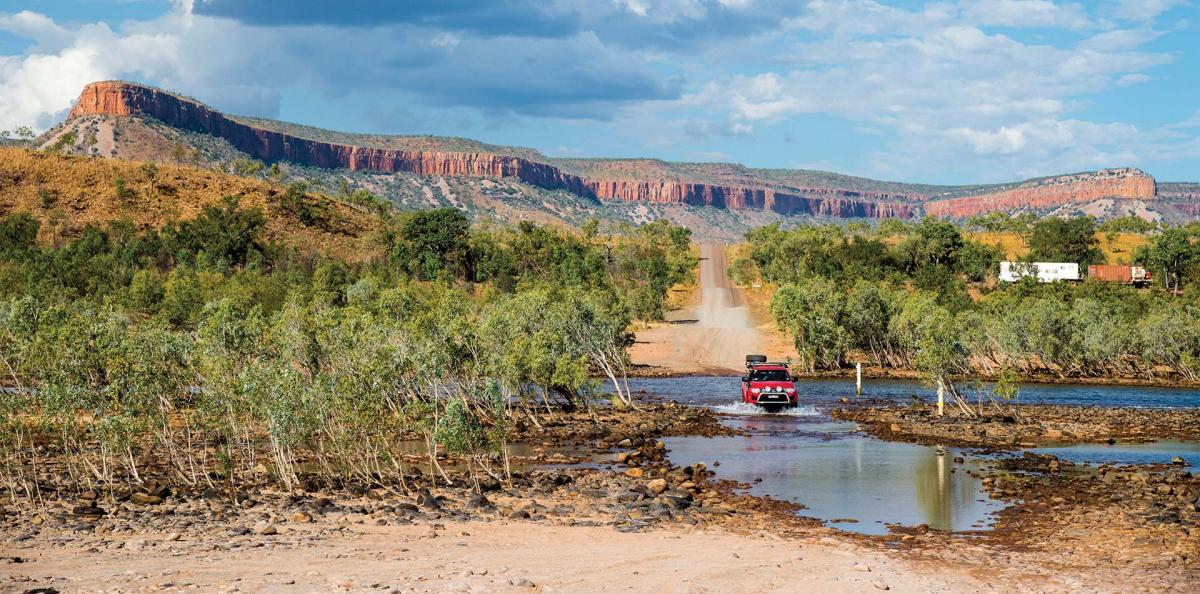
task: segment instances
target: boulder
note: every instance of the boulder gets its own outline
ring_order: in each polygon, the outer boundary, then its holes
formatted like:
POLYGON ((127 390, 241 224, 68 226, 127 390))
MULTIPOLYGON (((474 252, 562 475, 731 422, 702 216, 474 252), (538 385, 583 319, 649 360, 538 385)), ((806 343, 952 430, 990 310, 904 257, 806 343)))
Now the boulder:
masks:
POLYGON ((145 493, 136 492, 130 495, 129 501, 135 504, 142 505, 156 505, 161 503, 162 499, 161 497, 145 493))

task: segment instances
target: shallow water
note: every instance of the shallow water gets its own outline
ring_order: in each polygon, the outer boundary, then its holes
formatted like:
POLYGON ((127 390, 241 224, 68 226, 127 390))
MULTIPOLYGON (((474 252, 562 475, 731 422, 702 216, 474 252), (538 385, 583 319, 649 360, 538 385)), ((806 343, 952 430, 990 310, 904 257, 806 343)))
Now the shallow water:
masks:
POLYGON ((1164 440, 1159 442, 1138 444, 1086 444, 1052 445, 1032 449, 1037 453, 1048 454, 1076 463, 1097 464, 1170 464, 1175 457, 1181 457, 1186 463, 1180 468, 1194 472, 1200 472, 1200 442, 1191 442, 1171 440, 1164 440))
MULTIPOLYGON (((740 402, 738 377, 686 377, 631 379, 630 388, 665 399, 709 407, 726 415, 722 422, 749 433, 745 436, 715 438, 683 437, 665 439, 671 461, 683 465, 704 461, 721 478, 752 484, 748 492, 804 504, 801 515, 819 518, 840 529, 870 534, 886 533, 886 524, 919 525, 954 531, 987 530, 992 524, 992 514, 1003 507, 986 496, 979 481, 964 472, 987 464, 989 459, 963 450, 881 441, 861 434, 853 423, 834 421, 828 414, 844 397, 855 398, 853 382, 842 379, 797 381, 802 406, 781 414, 767 414, 740 402)), ((1097 406, 1200 407, 1200 390, 1109 386, 1033 385, 1022 388, 1021 402, 1097 406)), ((1122 463, 1169 462, 1173 456, 1182 456, 1192 464, 1200 460, 1200 443, 1162 442, 1156 444, 1050 447, 1037 450, 1082 463, 1122 463)), ((932 393, 918 382, 901 380, 864 381, 864 398, 909 403, 913 397, 930 398, 932 393)))
MULTIPOLYGON (((1097 406, 1114 407, 1183 408, 1200 407, 1200 390, 1179 388, 1122 386, 1039 384, 1026 384, 1021 387, 1019 401, 1025 403, 1097 406)), ((642 390, 657 396, 682 402, 707 405, 724 404, 740 400, 739 379, 735 376, 691 376, 676 378, 639 378, 630 380, 630 388, 635 391, 642 390)), ((801 405, 827 408, 836 405, 842 397, 855 398, 853 379, 836 378, 832 379, 806 379, 797 382, 801 405)), ((902 403, 910 402, 914 396, 929 400, 934 397, 933 391, 914 380, 864 380, 864 398, 902 403)))

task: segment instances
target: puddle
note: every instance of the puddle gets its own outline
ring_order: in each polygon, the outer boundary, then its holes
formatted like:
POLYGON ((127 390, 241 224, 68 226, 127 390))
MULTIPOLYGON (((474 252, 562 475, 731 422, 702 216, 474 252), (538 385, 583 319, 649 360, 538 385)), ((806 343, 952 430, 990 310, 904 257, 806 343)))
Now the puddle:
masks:
POLYGON ((1150 443, 1132 444, 1088 444, 1050 445, 1032 449, 1035 453, 1048 454, 1079 464, 1110 464, 1114 465, 1133 464, 1170 464, 1175 456, 1183 458, 1186 464, 1179 468, 1195 472, 1200 471, 1200 442, 1168 440, 1150 443))

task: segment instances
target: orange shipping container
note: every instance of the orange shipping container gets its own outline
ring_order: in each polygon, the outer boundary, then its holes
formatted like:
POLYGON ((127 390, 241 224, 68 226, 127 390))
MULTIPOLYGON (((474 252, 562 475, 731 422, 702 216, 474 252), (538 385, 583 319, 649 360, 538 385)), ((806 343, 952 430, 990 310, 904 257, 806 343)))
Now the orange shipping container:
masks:
POLYGON ((1105 282, 1115 282, 1127 284, 1144 284, 1150 282, 1150 273, 1144 268, 1139 266, 1117 265, 1091 265, 1088 269, 1088 277, 1105 282))

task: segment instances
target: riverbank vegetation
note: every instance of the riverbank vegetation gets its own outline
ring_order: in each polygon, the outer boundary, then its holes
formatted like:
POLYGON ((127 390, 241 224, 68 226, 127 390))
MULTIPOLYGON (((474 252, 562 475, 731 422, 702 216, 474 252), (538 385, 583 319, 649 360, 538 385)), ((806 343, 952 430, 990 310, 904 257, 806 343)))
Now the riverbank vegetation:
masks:
MULTIPOLYGON (((1200 225, 1144 230, 1147 239, 1134 258, 1155 273, 1155 288, 1143 290, 1091 280, 1075 283, 1040 284, 1031 279, 1002 284, 995 280, 1003 249, 971 239, 963 228, 931 217, 913 225, 887 220, 876 228, 814 225, 785 230, 773 225, 747 233, 748 253, 732 265, 733 280, 747 284, 761 280, 777 286, 771 302, 772 314, 780 327, 794 337, 802 368, 808 371, 838 369, 859 361, 885 369, 920 371, 933 385, 963 376, 1011 380, 1017 377, 1113 377, 1200 380, 1200 287, 1188 283, 1200 266, 1200 225)), ((1046 219, 1028 222, 1024 238, 1031 251, 1022 260, 1079 262, 1085 272, 1087 264, 1104 263, 1093 219, 1046 219)))
POLYGON ((695 273, 688 230, 658 222, 605 235, 591 224, 580 233, 526 223, 510 228, 475 227, 456 209, 389 214, 383 224, 387 258, 360 264, 266 240, 264 211, 231 197, 205 207, 195 218, 146 229, 122 220, 87 227, 77 236, 39 245, 39 221, 23 213, 0 217, 0 464, 10 493, 38 498, 43 472, 64 472, 81 488, 142 480, 149 470, 162 479, 189 485, 227 485, 262 464, 281 485, 293 488, 303 476, 345 484, 404 485, 399 442, 420 440, 434 470, 439 450, 461 455, 475 475, 504 474, 502 450, 511 423, 539 424, 539 410, 550 405, 585 408, 598 393, 597 373, 612 380, 623 403, 631 403, 623 381, 631 320, 661 318, 668 288, 695 273))

